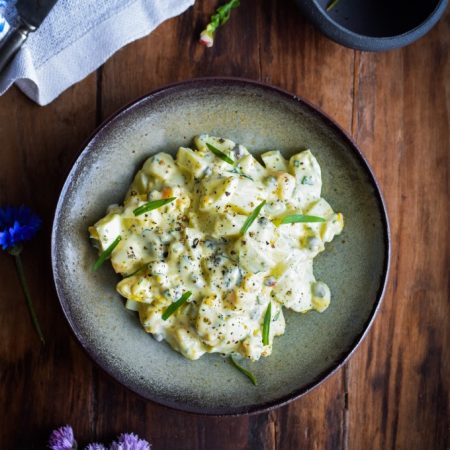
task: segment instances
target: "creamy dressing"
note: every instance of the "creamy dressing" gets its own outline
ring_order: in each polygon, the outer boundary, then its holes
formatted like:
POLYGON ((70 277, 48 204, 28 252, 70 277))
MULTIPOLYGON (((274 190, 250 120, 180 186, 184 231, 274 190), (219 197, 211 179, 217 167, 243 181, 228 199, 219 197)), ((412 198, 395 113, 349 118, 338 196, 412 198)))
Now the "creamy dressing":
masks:
POLYGON ((121 240, 110 256, 112 267, 124 278, 117 285, 118 292, 127 299, 126 308, 138 311, 143 328, 158 340, 166 340, 174 349, 190 359, 197 359, 205 353, 239 354, 254 360, 272 353, 273 337, 284 334, 285 324, 282 307, 304 313, 312 309, 321 312, 330 304, 330 290, 326 284, 315 279, 313 272, 313 258, 343 229, 343 215, 335 212, 321 196, 321 167, 308 149, 285 160, 278 150, 261 154, 264 166, 243 147, 227 139, 201 135, 194 139, 195 149, 180 147, 175 160, 169 154, 159 153, 149 158, 135 177, 122 205, 110 205, 107 215, 89 229, 92 238, 98 242, 99 251, 104 251, 121 235, 121 240), (279 224, 280 219, 290 214, 314 215, 323 218, 325 222, 279 224), (174 197, 175 201, 135 217, 134 210, 150 201, 174 197), (163 312, 187 291, 193 292, 190 298, 165 321, 162 317, 163 312), (270 302, 272 306, 268 346, 262 344, 263 321, 270 302), (263 200, 266 204, 245 234, 240 232, 247 218, 263 200), (236 163, 232 165, 210 151, 206 144, 212 145, 236 163))

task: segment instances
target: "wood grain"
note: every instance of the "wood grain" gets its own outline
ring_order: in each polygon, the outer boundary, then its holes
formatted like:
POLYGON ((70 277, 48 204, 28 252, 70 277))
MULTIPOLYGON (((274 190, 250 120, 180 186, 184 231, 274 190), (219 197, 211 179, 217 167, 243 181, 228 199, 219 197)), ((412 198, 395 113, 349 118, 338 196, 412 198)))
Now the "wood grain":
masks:
POLYGON ((368 54, 346 49, 326 39, 301 17, 292 2, 246 0, 220 33, 212 50, 197 45, 196 37, 218 1, 200 1, 183 15, 165 22, 149 36, 123 48, 95 73, 44 108, 37 107, 13 89, 0 99, 0 134, 4 143, 0 157, 0 203, 31 203, 45 220, 41 238, 28 245, 23 256, 34 299, 49 344, 41 350, 28 320, 12 262, 8 255, 0 255, 2 290, 0 298, 0 449, 43 449, 51 428, 71 422, 81 445, 95 439, 109 443, 120 431, 135 431, 152 442, 155 450, 415 449, 436 450, 450 448, 450 336, 449 265, 450 241, 448 237, 450 77, 448 50, 450 38, 450 13, 429 35, 410 47, 385 54, 368 54), (348 364, 309 395, 271 413, 242 417, 207 417, 177 412, 143 400, 116 383, 95 366, 74 341, 60 311, 51 278, 48 249, 52 215, 63 180, 86 137, 100 121, 126 103, 162 85, 196 76, 239 76, 268 82, 303 96, 322 108, 354 136, 377 174, 390 212, 394 250, 390 286, 374 328, 348 364))
POLYGON ((92 366, 71 336, 62 314, 54 291, 50 266, 49 246, 52 218, 58 195, 66 175, 86 136, 95 126, 95 106, 96 78, 94 74, 63 95, 50 106, 41 108, 33 104, 15 89, 10 91, 0 99, 0 129, 3 145, 0 154, 0 204, 30 204, 43 218, 43 227, 39 238, 27 245, 22 254, 25 269, 36 309, 47 339, 47 346, 42 349, 30 323, 12 258, 5 253, 0 255, 1 290, 0 309, 0 449, 43 449, 50 429, 61 422, 74 422, 89 436, 93 430, 92 398, 93 388, 91 380, 92 366))
POLYGON ((426 38, 403 50, 377 55, 358 54, 353 133, 372 165, 382 185, 390 214, 393 251, 390 285, 383 307, 371 333, 349 365, 349 448, 447 449, 449 445, 450 406, 450 337, 449 328, 450 306, 449 284, 450 242, 448 234, 449 212, 449 174, 450 160, 449 119, 450 103, 449 14, 426 38))

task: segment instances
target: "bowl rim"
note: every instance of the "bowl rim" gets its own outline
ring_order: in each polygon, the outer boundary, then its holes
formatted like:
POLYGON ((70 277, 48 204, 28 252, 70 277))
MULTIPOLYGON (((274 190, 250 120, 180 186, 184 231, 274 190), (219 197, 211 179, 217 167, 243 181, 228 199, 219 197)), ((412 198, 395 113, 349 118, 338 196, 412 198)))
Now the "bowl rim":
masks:
POLYGON ((168 84, 153 90, 128 103, 109 116, 99 125, 94 130, 83 143, 80 152, 71 167, 61 190, 55 210, 53 219, 51 237, 51 260, 53 280, 59 302, 72 334, 83 350, 97 366, 117 383, 136 394, 141 398, 178 411, 208 416, 238 416, 256 414, 266 412, 285 405, 301 397, 320 385, 334 374, 349 360, 369 331, 379 310, 386 291, 389 275, 391 256, 391 237, 387 209, 380 187, 366 159, 350 135, 329 116, 316 106, 302 97, 291 93, 283 89, 263 82, 237 77, 201 77, 168 84), (59 227, 59 220, 65 199, 77 168, 82 161, 92 150, 92 144, 100 131, 121 115, 133 110, 144 101, 151 101, 152 97, 170 94, 179 90, 190 89, 197 87, 206 87, 222 86, 243 87, 250 86, 276 95, 285 100, 302 104, 339 134, 349 143, 349 147, 360 163, 374 189, 374 194, 376 198, 381 216, 384 234, 384 245, 385 257, 379 286, 373 307, 360 333, 354 338, 352 343, 337 360, 308 384, 287 394, 273 400, 226 410, 215 408, 198 407, 144 395, 115 376, 114 371, 106 367, 93 349, 91 349, 71 317, 69 305, 59 282, 59 267, 56 263, 58 256, 58 245, 56 239, 59 227))
POLYGON ((408 45, 419 39, 429 32, 440 19, 444 13, 448 4, 449 0, 439 0, 436 6, 430 14, 418 25, 402 33, 389 36, 372 36, 355 32, 335 21, 331 15, 318 2, 318 0, 313 0, 310 4, 313 9, 321 16, 319 17, 310 17, 317 26, 320 26, 320 30, 330 38, 335 41, 351 48, 355 48, 360 50, 375 51, 391 50, 408 45), (327 26, 323 29, 323 24, 320 24, 320 18, 325 21, 327 26))

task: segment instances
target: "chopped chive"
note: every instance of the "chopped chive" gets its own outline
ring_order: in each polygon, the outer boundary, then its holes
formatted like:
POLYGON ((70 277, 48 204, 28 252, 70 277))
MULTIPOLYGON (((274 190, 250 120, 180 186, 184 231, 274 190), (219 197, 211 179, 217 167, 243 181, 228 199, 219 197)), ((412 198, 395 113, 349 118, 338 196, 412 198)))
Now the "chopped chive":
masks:
POLYGON ((326 9, 327 11, 331 11, 337 4, 340 1, 338 0, 332 0, 327 4, 326 9))
POLYGON ((270 302, 268 306, 264 317, 263 328, 262 337, 262 341, 263 345, 268 345, 269 343, 270 330, 271 314, 272 303, 270 302))
POLYGON ((311 176, 303 176, 301 180, 301 184, 304 185, 313 185, 314 183, 311 176))
POLYGON ((228 171, 228 172, 237 174, 248 179, 252 181, 254 181, 254 180, 251 176, 244 174, 240 168, 236 167, 232 170, 228 171))
POLYGON ((122 239, 120 235, 116 237, 116 238, 108 248, 102 252, 97 260, 94 264, 92 270, 95 271, 104 263, 106 259, 108 259, 121 240, 122 239))
POLYGON ((230 356, 230 360, 231 362, 234 366, 236 368, 241 372, 248 377, 251 382, 256 386, 257 385, 257 381, 255 376, 248 370, 243 367, 234 360, 233 356, 230 356))
POLYGON ((173 303, 163 312, 162 317, 163 320, 167 320, 175 311, 187 301, 192 294, 190 291, 188 291, 184 293, 183 294, 177 301, 173 303))
POLYGON ((272 322, 273 321, 277 321, 279 319, 281 312, 281 307, 273 318, 272 322))
POLYGON ((207 146, 210 151, 218 157, 229 164, 233 166, 235 165, 235 161, 233 160, 221 151, 212 145, 208 143, 206 143, 207 146))
POLYGON ((165 199, 161 199, 148 202, 145 204, 133 210, 133 215, 138 216, 150 211, 161 207, 169 203, 170 203, 176 199, 176 197, 172 197, 172 198, 165 199))
POLYGON ((206 143, 207 146, 211 152, 221 159, 234 167, 233 169, 228 172, 235 173, 252 181, 254 181, 253 178, 243 173, 241 169, 238 167, 236 167, 236 161, 233 160, 221 151, 215 147, 208 143, 206 143))
POLYGON ((316 216, 309 215, 293 214, 294 215, 290 215, 286 216, 279 221, 278 220, 278 224, 304 223, 324 222, 326 221, 324 218, 316 216))
POLYGON ((260 203, 248 217, 244 223, 240 231, 240 235, 244 235, 251 226, 254 221, 255 221, 266 202, 265 199, 264 201, 260 203))

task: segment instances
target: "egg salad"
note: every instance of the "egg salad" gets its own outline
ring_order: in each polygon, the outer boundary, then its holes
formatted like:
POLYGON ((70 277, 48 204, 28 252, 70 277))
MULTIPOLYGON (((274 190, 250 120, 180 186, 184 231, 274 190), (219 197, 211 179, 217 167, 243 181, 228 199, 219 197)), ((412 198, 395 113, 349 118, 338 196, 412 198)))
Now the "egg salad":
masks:
POLYGON ((321 196, 322 183, 320 166, 310 150, 301 151, 287 160, 276 150, 262 153, 260 162, 245 147, 227 139, 205 135, 194 137, 193 148, 180 147, 175 158, 164 152, 149 157, 136 175, 122 205, 110 205, 106 216, 89 228, 90 236, 100 253, 95 269, 109 257, 113 268, 122 278, 116 289, 126 300, 126 308, 138 311, 141 324, 158 341, 165 340, 185 357, 194 360, 206 353, 216 352, 227 355, 238 355, 254 360, 271 354, 274 337, 284 334, 285 328, 283 307, 302 313, 312 310, 323 312, 330 304, 330 290, 324 282, 316 280, 313 273, 313 259, 343 228, 343 215, 335 212, 321 196))

